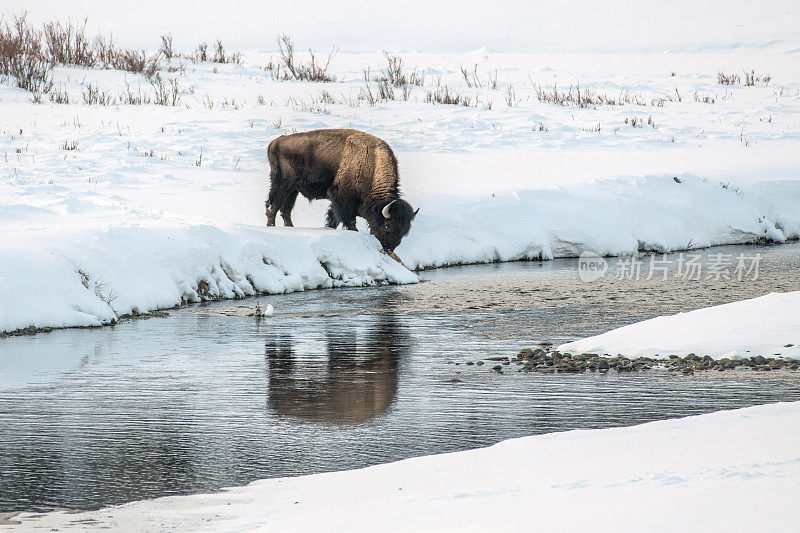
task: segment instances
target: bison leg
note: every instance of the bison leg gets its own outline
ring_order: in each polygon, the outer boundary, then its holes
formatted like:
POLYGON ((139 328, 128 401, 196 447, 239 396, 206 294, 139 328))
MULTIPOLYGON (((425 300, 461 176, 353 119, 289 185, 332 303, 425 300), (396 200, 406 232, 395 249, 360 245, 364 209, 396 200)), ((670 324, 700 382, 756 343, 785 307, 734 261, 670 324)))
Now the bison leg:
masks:
POLYGON ((267 220, 267 226, 275 226, 276 216, 280 207, 280 200, 282 192, 278 179, 277 180, 274 175, 271 180, 270 188, 267 199, 265 203, 267 220))
POLYGON ((283 201, 280 208, 280 213, 286 227, 294 227, 291 219, 291 213, 295 204, 296 199, 298 195, 298 190, 293 190, 292 192, 283 197, 283 201))
POLYGON ((356 221, 355 217, 352 217, 352 219, 343 221, 343 225, 344 229, 352 231, 357 231, 356 226, 356 221))
POLYGON ((349 230, 356 231, 356 216, 354 213, 350 213, 346 210, 343 211, 340 206, 332 202, 328 212, 326 225, 335 229, 341 223, 344 229, 349 230))
POLYGON ((356 219, 357 207, 354 203, 343 200, 340 196, 331 194, 329 192, 329 198, 331 201, 329 212, 334 214, 338 222, 342 223, 344 229, 356 231, 356 219))
POLYGON ((332 205, 328 209, 326 216, 326 227, 333 229, 336 229, 340 223, 340 221, 332 205))
POLYGON ((267 226, 275 226, 276 218, 277 212, 278 214, 278 209, 270 205, 269 201, 265 202, 266 206, 267 226))
POLYGON ((284 226, 293 226, 291 219, 291 212, 294 206, 298 193, 296 189, 281 183, 273 179, 270 187, 269 196, 266 204, 267 226, 275 226, 276 215, 280 213, 284 221, 284 226))

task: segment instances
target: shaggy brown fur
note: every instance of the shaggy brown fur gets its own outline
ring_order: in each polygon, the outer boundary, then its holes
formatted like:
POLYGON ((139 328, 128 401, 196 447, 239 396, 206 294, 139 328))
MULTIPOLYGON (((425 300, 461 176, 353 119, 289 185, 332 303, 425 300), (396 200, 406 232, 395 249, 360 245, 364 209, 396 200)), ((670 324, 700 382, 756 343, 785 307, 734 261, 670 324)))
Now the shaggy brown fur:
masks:
POLYGON ((271 170, 269 195, 266 203, 267 225, 275 225, 276 215, 280 212, 286 226, 292 226, 291 215, 298 193, 310 200, 328 198, 331 203, 327 216, 326 226, 335 228, 342 224, 345 229, 356 230, 356 215, 366 219, 369 224, 371 233, 377 237, 386 251, 392 252, 406 234, 416 213, 408 202, 400 198, 396 157, 388 145, 380 139, 364 132, 347 129, 327 129, 281 136, 269 143, 268 154, 271 170))

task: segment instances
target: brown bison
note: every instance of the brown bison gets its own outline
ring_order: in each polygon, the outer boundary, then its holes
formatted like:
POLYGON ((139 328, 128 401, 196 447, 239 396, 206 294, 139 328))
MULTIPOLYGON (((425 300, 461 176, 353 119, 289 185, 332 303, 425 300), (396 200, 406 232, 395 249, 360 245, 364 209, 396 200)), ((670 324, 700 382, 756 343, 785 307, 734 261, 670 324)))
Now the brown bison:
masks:
POLYGON ((282 136, 270 142, 268 156, 271 169, 269 194, 266 203, 267 226, 275 226, 276 213, 280 212, 286 226, 292 226, 291 215, 298 193, 311 200, 328 198, 331 202, 327 215, 326 226, 336 228, 341 224, 348 230, 356 230, 356 215, 367 220, 371 234, 377 237, 385 251, 392 253, 409 230, 416 213, 408 202, 400 198, 397 161, 390 147, 382 140, 364 132, 348 129, 324 129, 282 136))

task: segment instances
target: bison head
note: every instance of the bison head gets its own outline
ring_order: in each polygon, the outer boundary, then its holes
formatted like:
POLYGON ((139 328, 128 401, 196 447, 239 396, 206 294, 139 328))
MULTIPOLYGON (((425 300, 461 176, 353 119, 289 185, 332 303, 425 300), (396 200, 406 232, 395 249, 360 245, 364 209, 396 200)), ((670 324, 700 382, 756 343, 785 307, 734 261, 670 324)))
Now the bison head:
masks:
POLYGON ((388 203, 381 209, 380 214, 370 226, 370 231, 380 242, 384 250, 390 253, 398 246, 405 235, 409 232, 412 222, 418 211, 414 211, 410 204, 404 200, 400 199, 396 199, 388 203))

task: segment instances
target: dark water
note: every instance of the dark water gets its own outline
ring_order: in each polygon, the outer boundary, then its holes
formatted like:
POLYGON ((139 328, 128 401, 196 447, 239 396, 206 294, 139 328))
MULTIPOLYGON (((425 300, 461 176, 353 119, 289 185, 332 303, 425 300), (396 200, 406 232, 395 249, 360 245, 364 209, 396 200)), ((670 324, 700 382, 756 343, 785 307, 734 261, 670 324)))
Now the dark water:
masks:
POLYGON ((731 248, 731 253, 762 252, 760 279, 743 281, 619 280, 608 278, 588 284, 577 280, 576 260, 463 267, 425 272, 426 282, 415 286, 328 290, 198 306, 174 312, 169 319, 140 320, 98 330, 67 330, 34 336, 0 339, 0 512, 58 507, 86 509, 137 499, 214 490, 262 478, 352 468, 409 457, 484 446, 511 437, 580 428, 608 427, 784 400, 800 400, 800 376, 727 373, 680 378, 661 371, 630 375, 546 375, 491 372, 491 363, 480 367, 453 364, 494 356, 513 355, 536 339, 568 340, 660 314, 764 294, 773 290, 800 290, 800 245, 766 248, 731 248), (259 321, 247 315, 257 302, 274 304, 277 316, 259 321))

